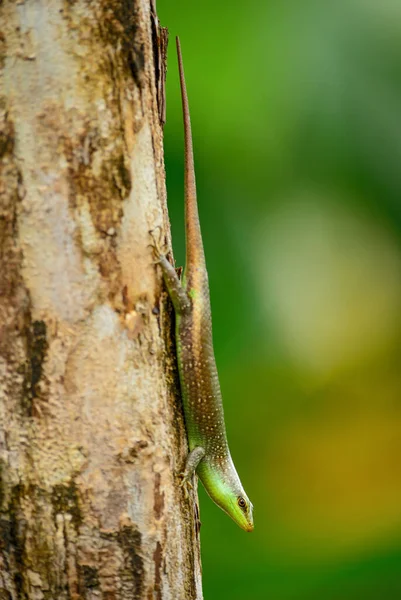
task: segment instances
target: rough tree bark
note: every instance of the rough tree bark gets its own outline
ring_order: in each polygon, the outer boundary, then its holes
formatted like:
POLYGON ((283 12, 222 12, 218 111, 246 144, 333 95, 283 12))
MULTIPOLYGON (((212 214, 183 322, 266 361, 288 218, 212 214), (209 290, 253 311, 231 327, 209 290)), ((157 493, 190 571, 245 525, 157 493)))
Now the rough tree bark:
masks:
POLYGON ((162 148, 164 31, 159 27, 152 0, 4 0, 0 5, 1 128, 0 148, 0 600, 32 599, 185 600, 202 598, 195 495, 187 502, 173 475, 183 463, 186 445, 171 338, 171 314, 159 271, 153 263, 148 231, 160 225, 169 239, 162 148))

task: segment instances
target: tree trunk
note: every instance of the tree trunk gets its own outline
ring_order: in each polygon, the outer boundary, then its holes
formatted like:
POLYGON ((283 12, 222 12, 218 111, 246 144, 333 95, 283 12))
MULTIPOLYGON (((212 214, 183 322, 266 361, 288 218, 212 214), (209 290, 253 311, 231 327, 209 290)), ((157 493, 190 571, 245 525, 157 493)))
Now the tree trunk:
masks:
POLYGON ((164 54, 166 34, 159 26, 152 1, 144 0, 6 0, 0 3, 0 67, 2 71, 0 161, 0 600, 64 600, 201 599, 201 587, 196 495, 186 501, 174 475, 184 463, 186 445, 171 334, 171 309, 151 252, 149 230, 158 227, 169 240, 163 161, 162 125, 164 110, 164 54))

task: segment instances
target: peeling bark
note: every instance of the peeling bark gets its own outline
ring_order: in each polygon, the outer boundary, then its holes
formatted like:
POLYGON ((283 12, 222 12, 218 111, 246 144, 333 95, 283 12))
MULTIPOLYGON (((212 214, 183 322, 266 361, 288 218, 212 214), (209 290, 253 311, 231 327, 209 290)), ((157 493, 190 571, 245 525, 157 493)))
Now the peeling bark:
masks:
POLYGON ((166 32, 160 29, 153 2, 149 0, 4 0, 0 5, 0 463, 0 600, 95 600, 202 599, 196 497, 186 501, 174 475, 184 462, 186 445, 171 334, 171 309, 150 249, 149 230, 159 227, 169 242, 162 144, 166 32))

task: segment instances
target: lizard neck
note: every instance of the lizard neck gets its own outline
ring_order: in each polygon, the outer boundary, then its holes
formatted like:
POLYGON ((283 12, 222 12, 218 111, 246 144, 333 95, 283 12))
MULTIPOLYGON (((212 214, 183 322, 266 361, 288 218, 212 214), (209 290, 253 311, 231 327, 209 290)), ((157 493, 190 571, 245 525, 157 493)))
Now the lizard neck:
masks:
POLYGON ((221 505, 219 498, 227 496, 227 491, 238 495, 242 492, 243 488, 230 454, 228 454, 215 457, 208 455, 204 458, 198 469, 199 476, 207 491, 214 501, 221 505))

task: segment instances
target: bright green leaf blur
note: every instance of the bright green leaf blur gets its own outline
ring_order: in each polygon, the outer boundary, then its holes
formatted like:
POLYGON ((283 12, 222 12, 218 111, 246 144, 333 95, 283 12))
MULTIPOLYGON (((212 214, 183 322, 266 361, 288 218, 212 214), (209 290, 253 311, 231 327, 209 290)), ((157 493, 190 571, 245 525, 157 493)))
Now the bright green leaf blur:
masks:
POLYGON ((181 38, 193 124, 200 212, 211 286, 215 347, 223 392, 228 433, 234 460, 255 509, 255 533, 245 534, 201 492, 202 548, 205 599, 210 600, 396 600, 401 598, 401 3, 397 0, 311 0, 187 1, 158 0, 159 19, 170 31, 165 139, 168 197, 177 265, 184 263, 183 200, 183 137, 174 36, 181 38))

